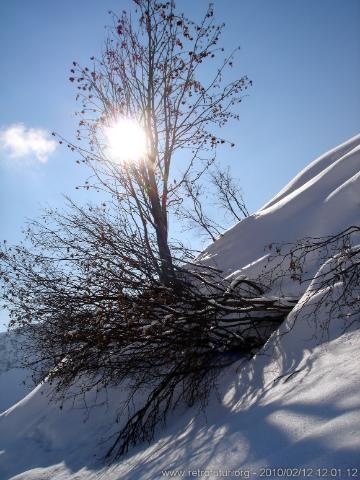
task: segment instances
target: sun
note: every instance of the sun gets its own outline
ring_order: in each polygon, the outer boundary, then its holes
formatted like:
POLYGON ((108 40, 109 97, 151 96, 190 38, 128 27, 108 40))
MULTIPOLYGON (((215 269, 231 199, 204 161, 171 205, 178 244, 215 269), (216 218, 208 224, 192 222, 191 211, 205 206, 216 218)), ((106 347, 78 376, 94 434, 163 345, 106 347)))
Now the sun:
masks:
POLYGON ((104 131, 107 145, 108 154, 112 161, 117 162, 136 162, 141 160, 146 155, 147 149, 146 133, 142 126, 135 119, 127 117, 122 117, 117 119, 114 123, 106 127, 104 131))

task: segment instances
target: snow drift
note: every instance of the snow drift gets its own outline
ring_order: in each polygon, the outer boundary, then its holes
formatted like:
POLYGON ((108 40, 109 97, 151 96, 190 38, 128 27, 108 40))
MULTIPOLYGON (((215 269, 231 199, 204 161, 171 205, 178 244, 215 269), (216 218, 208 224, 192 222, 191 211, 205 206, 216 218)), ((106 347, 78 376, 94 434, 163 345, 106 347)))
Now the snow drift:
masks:
POLYGON ((0 412, 2 412, 24 397, 30 390, 30 382, 25 381, 31 373, 27 370, 20 367, 20 357, 19 352, 20 348, 20 340, 15 333, 0 333, 0 412))
POLYGON ((360 134, 353 138, 315 160, 299 174, 276 196, 256 213, 229 229, 224 236, 209 246, 203 253, 203 257, 208 262, 229 274, 233 274, 236 270, 252 265, 247 269, 246 274, 254 274, 254 264, 257 263, 256 273, 265 260, 266 252, 264 247, 276 243, 294 242, 306 236, 318 237, 336 233, 354 224, 360 223, 360 134))
MULTIPOLYGON (((240 360, 224 371, 219 384, 220 401, 212 397, 205 417, 194 410, 174 413, 165 429, 159 432, 153 444, 139 446, 117 464, 105 466, 101 460, 107 448, 109 432, 114 431, 113 421, 121 391, 114 388, 106 399, 92 391, 87 399, 88 410, 81 404, 61 406, 47 403, 48 384, 37 387, 27 396, 0 415, 0 479, 62 479, 153 479, 171 477, 255 478, 261 475, 261 469, 268 468, 267 475, 272 478, 291 477, 298 471, 298 477, 348 478, 356 471, 360 475, 359 455, 360 447, 360 372, 358 368, 360 357, 360 333, 354 326, 344 334, 344 317, 331 325, 326 338, 319 332, 317 324, 303 312, 304 287, 289 280, 286 285, 288 291, 302 298, 282 326, 274 333, 265 346, 249 363, 240 360)), ((269 254, 265 247, 273 243, 293 242, 307 236, 319 236, 336 233, 350 225, 360 225, 360 134, 314 161, 257 213, 236 225, 203 252, 201 260, 216 266, 232 276, 238 273, 255 276, 266 262, 269 254)), ((315 263, 311 266, 313 275, 320 266, 315 263)))

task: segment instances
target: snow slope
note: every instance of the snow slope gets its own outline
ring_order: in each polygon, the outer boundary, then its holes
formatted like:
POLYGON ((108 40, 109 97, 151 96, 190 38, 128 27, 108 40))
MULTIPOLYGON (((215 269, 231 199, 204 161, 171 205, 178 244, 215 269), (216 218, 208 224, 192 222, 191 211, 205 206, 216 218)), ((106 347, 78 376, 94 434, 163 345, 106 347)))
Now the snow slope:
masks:
POLYGON ((224 236, 209 246, 203 253, 203 258, 211 264, 230 274, 238 269, 253 264, 247 273, 254 272, 254 262, 264 265, 266 253, 264 247, 274 243, 293 242, 307 236, 321 236, 335 233, 351 225, 360 223, 360 135, 358 135, 314 161, 291 181, 278 195, 255 214, 247 218, 227 231, 224 236))
MULTIPOLYGON (((0 479, 84 480, 157 479, 169 477, 258 478, 263 467, 273 468, 266 476, 272 478, 289 478, 297 472, 299 478, 350 478, 352 473, 360 474, 360 368, 360 333, 355 324, 344 334, 344 315, 330 326, 327 338, 312 317, 305 316, 301 298, 295 310, 273 335, 259 354, 249 362, 239 361, 223 372, 219 386, 221 401, 212 397, 205 417, 194 410, 173 413, 165 429, 159 433, 153 444, 139 446, 117 464, 106 466, 101 459, 109 443, 108 438, 118 402, 123 393, 120 389, 109 392, 107 408, 103 405, 101 396, 91 391, 87 405, 98 404, 89 412, 76 403, 75 408, 68 404, 62 406, 47 403, 48 384, 40 385, 27 396, 0 416, 0 479), (301 472, 276 470, 282 467, 309 469, 301 472), (338 470, 315 470, 334 467, 338 470)), ((360 134, 316 160, 256 214, 236 225, 203 252, 202 259, 219 267, 231 275, 240 270, 254 276, 266 260, 265 246, 274 242, 293 241, 308 235, 321 235, 336 232, 352 224, 360 225, 360 134)), ((289 282, 288 289, 300 296, 307 293, 289 282)), ((320 265, 313 264, 314 273, 320 265)))
POLYGON ((24 397, 31 389, 28 379, 30 372, 19 366, 19 356, 17 352, 19 352, 19 340, 16 334, 2 332, 0 335, 0 412, 2 412, 24 397))

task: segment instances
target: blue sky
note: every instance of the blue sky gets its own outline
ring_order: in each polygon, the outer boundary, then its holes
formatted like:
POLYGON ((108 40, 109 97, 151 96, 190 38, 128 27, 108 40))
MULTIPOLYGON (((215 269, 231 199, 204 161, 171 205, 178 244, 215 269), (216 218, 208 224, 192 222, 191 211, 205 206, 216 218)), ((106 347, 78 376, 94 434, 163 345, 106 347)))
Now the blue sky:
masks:
MULTIPOLYGON (((242 46, 237 68, 253 80, 254 85, 242 106, 241 120, 227 130, 227 136, 236 141, 236 149, 220 151, 224 162, 230 164, 235 175, 239 178, 250 211, 254 211, 272 197, 300 170, 314 158, 360 131, 360 2, 355 0, 214 0, 217 19, 226 23, 223 39, 224 47, 242 46)), ((107 11, 128 8, 130 0, 63 0, 59 2, 44 0, 3 0, 0 4, 0 129, 4 130, 15 124, 23 124, 28 136, 31 128, 33 141, 39 146, 38 129, 61 132, 65 136, 72 136, 75 124, 73 113, 75 109, 74 90, 67 78, 72 59, 85 63, 90 56, 99 52, 105 34, 104 27, 109 21, 107 11)), ((12 159, 2 144, 0 148, 0 212, 1 238, 16 241, 20 239, 25 219, 36 216, 43 205, 62 206, 64 193, 82 201, 86 197, 74 189, 85 177, 87 173, 75 164, 73 155, 61 147, 36 159, 36 148, 28 148, 18 160, 12 159)), ((180 0, 177 6, 187 14, 197 17, 206 7, 207 1, 180 0)))

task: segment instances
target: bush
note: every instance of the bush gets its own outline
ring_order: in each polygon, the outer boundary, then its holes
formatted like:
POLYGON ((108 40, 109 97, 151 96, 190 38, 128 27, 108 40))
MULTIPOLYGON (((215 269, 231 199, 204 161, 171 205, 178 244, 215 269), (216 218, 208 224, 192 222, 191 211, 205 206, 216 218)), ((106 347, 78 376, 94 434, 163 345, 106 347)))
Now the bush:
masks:
POLYGON ((25 363, 33 369, 35 381, 47 380, 53 383, 55 396, 60 399, 70 392, 69 388, 81 378, 81 389, 72 395, 80 395, 94 388, 100 389, 125 382, 129 385, 128 408, 137 392, 146 389, 148 396, 134 411, 125 407, 127 420, 109 454, 119 455, 138 442, 151 440, 158 425, 165 421, 169 411, 181 402, 189 406, 196 404, 204 408, 220 370, 234 360, 234 355, 251 356, 266 340, 271 332, 284 318, 291 308, 291 304, 264 297, 265 287, 241 277, 233 283, 224 278, 220 271, 196 263, 190 253, 180 246, 173 246, 175 277, 171 285, 162 283, 159 275, 161 259, 154 253, 149 257, 140 235, 130 228, 126 220, 107 208, 80 208, 71 203, 68 212, 47 211, 41 220, 28 226, 26 243, 16 247, 3 247, 0 272, 3 281, 5 302, 11 313, 11 327, 30 331, 25 363))

